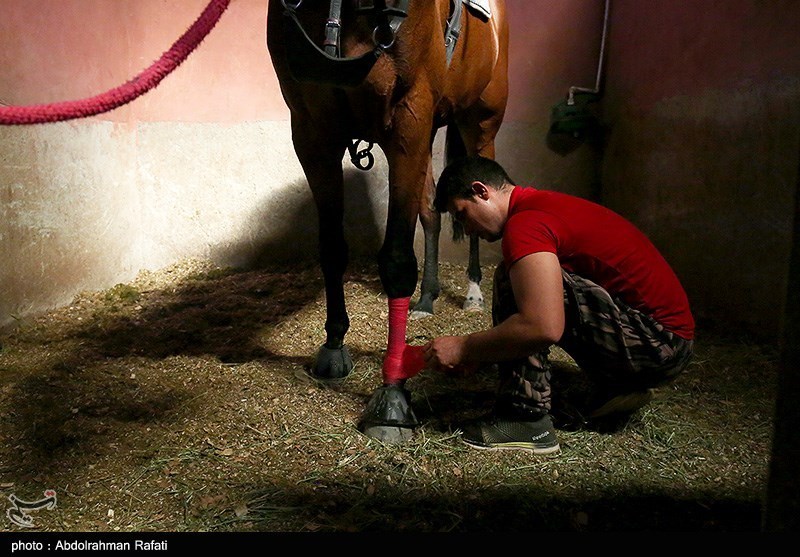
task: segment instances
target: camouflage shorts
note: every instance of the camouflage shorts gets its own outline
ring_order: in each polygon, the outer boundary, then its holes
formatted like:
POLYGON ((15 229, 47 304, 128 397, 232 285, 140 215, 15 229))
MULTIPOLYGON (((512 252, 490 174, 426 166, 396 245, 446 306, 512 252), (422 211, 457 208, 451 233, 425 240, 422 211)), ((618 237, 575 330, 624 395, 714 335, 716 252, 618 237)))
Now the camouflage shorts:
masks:
MULTIPOLYGON (((561 269, 564 287, 565 330, 558 344, 597 385, 606 390, 622 392, 640 390, 665 384, 675 378, 688 364, 692 356, 693 342, 682 338, 667 330, 650 316, 615 299, 602 287, 589 280, 561 269)), ((516 411, 549 412, 551 399, 550 382, 551 373, 548 357, 548 349, 541 353, 532 355, 524 362, 510 362, 501 364, 500 404, 513 407, 516 411)), ((517 311, 509 276, 502 262, 495 271, 492 315, 494 324, 498 324, 517 311)))

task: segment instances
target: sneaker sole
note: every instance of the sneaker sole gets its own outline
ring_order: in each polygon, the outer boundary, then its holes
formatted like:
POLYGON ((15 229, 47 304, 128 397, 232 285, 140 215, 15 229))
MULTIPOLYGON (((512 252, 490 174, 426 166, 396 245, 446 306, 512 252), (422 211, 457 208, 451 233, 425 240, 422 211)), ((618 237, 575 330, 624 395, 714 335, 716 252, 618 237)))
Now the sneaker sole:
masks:
POLYGON ((476 444, 463 439, 462 442, 472 448, 491 451, 504 450, 522 450, 531 452, 534 454, 543 455, 552 454, 560 451, 560 445, 558 444, 551 447, 536 447, 524 442, 513 442, 491 445, 486 445, 476 444))

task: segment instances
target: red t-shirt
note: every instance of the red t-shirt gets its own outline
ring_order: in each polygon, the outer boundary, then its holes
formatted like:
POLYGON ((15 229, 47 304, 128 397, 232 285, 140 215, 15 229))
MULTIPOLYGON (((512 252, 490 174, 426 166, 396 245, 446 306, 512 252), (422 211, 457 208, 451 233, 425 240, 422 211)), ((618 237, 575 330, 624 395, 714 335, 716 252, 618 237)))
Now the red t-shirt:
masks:
POLYGON ((509 216, 503 231, 502 250, 507 268, 524 256, 538 252, 555 253, 564 269, 599 284, 613 296, 631 307, 650 315, 668 330, 687 340, 694 339, 694 324, 686 293, 672 269, 648 238, 630 222, 607 208, 576 196, 531 188, 514 187, 510 198, 509 216))

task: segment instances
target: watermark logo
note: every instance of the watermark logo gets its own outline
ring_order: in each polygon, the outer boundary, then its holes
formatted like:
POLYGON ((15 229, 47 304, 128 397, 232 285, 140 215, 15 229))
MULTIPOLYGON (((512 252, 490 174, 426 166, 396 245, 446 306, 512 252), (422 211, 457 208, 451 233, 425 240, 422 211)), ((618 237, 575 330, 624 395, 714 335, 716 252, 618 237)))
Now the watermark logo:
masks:
POLYGON ((30 502, 19 499, 13 493, 7 497, 11 502, 13 506, 7 509, 6 514, 10 521, 19 527, 30 528, 34 526, 33 519, 28 513, 32 511, 37 511, 41 509, 46 509, 50 510, 56 507, 57 500, 55 490, 46 490, 44 493, 44 498, 36 501, 30 502))

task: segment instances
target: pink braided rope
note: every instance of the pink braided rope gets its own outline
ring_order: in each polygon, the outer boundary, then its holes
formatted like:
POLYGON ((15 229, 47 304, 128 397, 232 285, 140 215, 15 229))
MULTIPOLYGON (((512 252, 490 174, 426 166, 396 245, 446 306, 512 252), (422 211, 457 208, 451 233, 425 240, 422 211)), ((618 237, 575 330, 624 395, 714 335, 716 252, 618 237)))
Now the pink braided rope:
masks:
POLYGON ((0 125, 24 125, 54 122, 91 116, 112 110, 130 102, 156 86, 165 77, 181 64, 211 31, 229 5, 230 0, 211 0, 200 16, 186 32, 155 62, 148 68, 124 84, 99 95, 79 100, 37 105, 0 107, 0 125))

